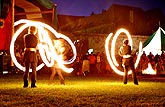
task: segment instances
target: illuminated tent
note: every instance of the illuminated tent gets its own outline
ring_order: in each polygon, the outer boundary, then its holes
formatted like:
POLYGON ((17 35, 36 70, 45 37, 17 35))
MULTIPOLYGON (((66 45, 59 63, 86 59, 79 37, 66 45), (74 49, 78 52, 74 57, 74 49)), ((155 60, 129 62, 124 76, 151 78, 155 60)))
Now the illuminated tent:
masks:
POLYGON ((144 50, 147 56, 149 53, 150 52, 152 52, 153 55, 159 54, 160 55, 162 51, 165 51, 165 32, 160 26, 157 31, 150 36, 143 44, 143 52, 144 50))

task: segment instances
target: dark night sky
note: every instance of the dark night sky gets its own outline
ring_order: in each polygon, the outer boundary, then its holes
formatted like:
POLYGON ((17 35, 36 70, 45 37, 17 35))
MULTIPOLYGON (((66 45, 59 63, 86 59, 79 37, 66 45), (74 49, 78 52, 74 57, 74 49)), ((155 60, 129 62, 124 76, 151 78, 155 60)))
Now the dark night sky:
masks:
POLYGON ((81 16, 88 16, 90 15, 92 11, 97 14, 97 13, 101 13, 103 9, 107 10, 112 4, 117 4, 124 5, 128 6, 139 7, 146 11, 154 8, 158 8, 162 9, 162 10, 165 15, 165 1, 163 0, 52 0, 52 2, 57 4, 57 8, 58 14, 68 15, 81 16))

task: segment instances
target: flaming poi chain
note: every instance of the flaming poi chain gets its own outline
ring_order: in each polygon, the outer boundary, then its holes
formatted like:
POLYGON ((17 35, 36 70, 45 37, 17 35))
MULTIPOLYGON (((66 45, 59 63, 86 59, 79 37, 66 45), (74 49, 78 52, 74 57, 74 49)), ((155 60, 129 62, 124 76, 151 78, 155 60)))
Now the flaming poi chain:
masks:
MULTIPOLYGON (((14 23, 14 26, 19 26, 17 25, 24 24, 15 32, 11 41, 10 47, 10 51, 11 57, 14 63, 20 70, 25 71, 25 67, 24 67, 19 63, 18 62, 15 55, 14 50, 14 45, 17 38, 23 30, 29 27, 30 26, 35 26, 38 30, 38 34, 39 42, 38 47, 41 58, 44 63, 39 64, 36 69, 37 71, 39 70, 45 65, 49 67, 53 66, 54 65, 54 61, 56 61, 63 71, 69 73, 73 71, 73 68, 68 68, 63 64, 69 64, 73 63, 76 58, 76 48, 72 41, 66 36, 62 34, 58 33, 50 26, 46 24, 41 22, 28 20, 23 19, 14 23), (48 30, 57 38, 61 38, 68 42, 68 43, 71 47, 73 51, 73 57, 68 60, 64 60, 58 55, 56 50, 55 49, 51 39, 47 31, 48 30)), ((31 68, 30 71, 31 72, 32 72, 31 68)))

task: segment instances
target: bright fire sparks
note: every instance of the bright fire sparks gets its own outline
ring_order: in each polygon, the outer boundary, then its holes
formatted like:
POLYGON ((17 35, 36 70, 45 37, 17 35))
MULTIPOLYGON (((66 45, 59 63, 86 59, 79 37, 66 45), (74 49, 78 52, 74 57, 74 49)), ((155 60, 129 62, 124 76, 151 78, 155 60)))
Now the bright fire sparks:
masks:
MULTIPOLYGON (((14 51, 14 44, 17 38, 23 30, 30 26, 36 26, 34 27, 38 28, 39 41, 40 41, 38 45, 39 49, 39 52, 44 63, 40 64, 37 68, 37 70, 41 69, 45 64, 49 67, 53 66, 55 60, 60 65, 61 69, 65 70, 64 71, 69 73, 73 71, 73 68, 68 68, 63 65, 65 64, 69 64, 73 63, 76 58, 76 49, 72 41, 66 36, 62 34, 56 32, 53 28, 48 25, 41 22, 32 21, 28 20, 20 20, 16 22, 15 21, 14 26, 16 26, 20 24, 25 24, 19 28, 15 33, 11 41, 10 50, 11 57, 16 66, 20 69, 24 71, 25 71, 25 67, 24 67, 20 64, 18 62, 15 56, 14 51), (57 54, 57 53, 54 48, 52 41, 49 37, 48 32, 44 29, 47 29, 54 34, 55 37, 56 35, 56 38, 62 38, 67 41, 70 45, 73 51, 74 56, 70 59, 66 61, 62 60, 57 54)), ((30 71, 32 71, 31 68, 30 71)))
POLYGON ((142 71, 142 74, 154 74, 155 75, 156 74, 156 70, 153 69, 150 63, 148 63, 148 68, 142 71))
MULTIPOLYGON (((131 36, 127 30, 123 29, 119 29, 116 33, 114 37, 113 38, 111 48, 111 54, 110 56, 109 49, 109 42, 113 34, 111 32, 106 39, 105 44, 106 55, 109 63, 111 67, 116 73, 120 75, 124 75, 124 72, 123 72, 117 69, 119 68, 115 67, 119 65, 116 60, 115 55, 115 47, 116 39, 118 38, 119 34, 123 32, 124 33, 126 34, 130 42, 131 48, 132 46, 132 40, 131 36)), ((135 68, 136 68, 140 60, 140 58, 142 53, 141 49, 142 51, 142 44, 140 41, 139 48, 139 52, 137 56, 137 59, 135 63, 135 68)), ((129 71, 128 74, 130 74, 133 72, 129 71)))

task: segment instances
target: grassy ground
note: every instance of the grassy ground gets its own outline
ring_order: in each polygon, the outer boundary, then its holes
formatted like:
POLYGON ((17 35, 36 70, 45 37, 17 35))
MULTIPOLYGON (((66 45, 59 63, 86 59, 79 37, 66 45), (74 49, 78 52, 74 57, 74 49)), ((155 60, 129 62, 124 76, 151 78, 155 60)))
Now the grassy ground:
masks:
POLYGON ((0 75, 0 107, 53 107, 51 106, 58 107, 112 107, 110 106, 119 107, 126 107, 130 106, 145 107, 152 107, 165 106, 165 77, 149 77, 151 76, 144 77, 142 76, 138 77, 139 82, 138 86, 133 84, 131 76, 126 86, 122 82, 122 76, 114 75, 102 76, 89 76, 85 77, 81 76, 66 76, 65 79, 66 85, 64 86, 60 85, 58 78, 57 76, 52 85, 48 85, 49 75, 38 75, 37 88, 23 88, 22 75, 0 75))

